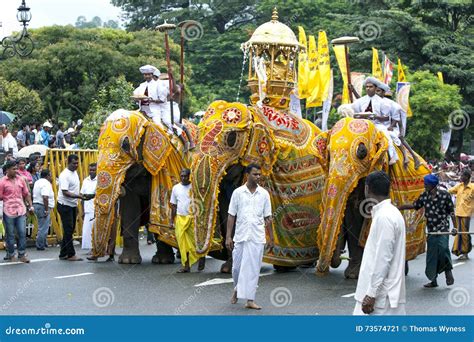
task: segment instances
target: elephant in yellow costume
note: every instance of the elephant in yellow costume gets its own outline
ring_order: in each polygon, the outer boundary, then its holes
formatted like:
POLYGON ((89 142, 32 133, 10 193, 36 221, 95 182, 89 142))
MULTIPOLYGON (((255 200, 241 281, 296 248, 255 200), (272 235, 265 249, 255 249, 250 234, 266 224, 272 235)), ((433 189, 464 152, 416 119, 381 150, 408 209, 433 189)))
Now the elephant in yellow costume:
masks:
POLYGON ((300 265, 314 263, 318 257, 316 245, 316 232, 320 216, 319 209, 324 181, 324 173, 315 156, 315 139, 321 131, 310 122, 274 108, 266 106, 249 106, 239 103, 230 103, 223 101, 216 101, 209 106, 199 127, 199 135, 197 149, 193 156, 191 180, 192 185, 193 209, 196 231, 196 245, 198 253, 204 254, 208 252, 213 256, 228 261, 221 270, 226 273, 230 271, 230 256, 222 245, 222 239, 225 239, 227 212, 232 191, 244 182, 244 167, 252 163, 258 163, 262 168, 262 176, 261 185, 270 192, 273 214, 273 228, 266 232, 267 241, 264 253, 264 260, 278 267, 294 267, 300 265))
POLYGON ((124 247, 118 262, 128 264, 137 264, 142 262, 138 245, 138 228, 148 223, 150 231, 158 234, 157 253, 151 261, 155 263, 173 263, 174 255, 171 246, 177 247, 174 231, 169 228, 170 212, 169 199, 173 185, 179 182, 179 174, 182 168, 189 166, 188 156, 182 153, 177 137, 170 138, 168 134, 138 111, 117 110, 108 117, 102 126, 98 144, 99 151, 97 177, 97 188, 95 200, 95 223, 93 229, 93 255, 97 257, 105 255, 113 231, 120 224, 124 247))
MULTIPOLYGON (((324 169, 327 176, 322 195, 322 213, 321 222, 318 229, 318 238, 319 258, 316 272, 325 273, 329 270, 329 266, 338 267, 341 262, 340 254, 347 240, 350 259, 349 264, 345 272, 346 278, 357 278, 362 258, 363 249, 370 227, 370 209, 374 204, 364 198, 364 187, 365 177, 372 171, 384 169, 389 175, 391 182, 390 196, 395 205, 413 202, 424 190, 423 177, 430 173, 425 162, 416 170, 411 158, 406 169, 403 165, 401 150, 397 150, 399 157, 398 163, 389 167, 387 158, 388 142, 382 132, 378 131, 372 121, 348 118, 344 118, 337 122, 330 131, 321 133, 315 140, 318 159, 324 169)), ((407 230, 406 247, 406 260, 410 260, 425 251, 425 239, 422 212, 404 211, 404 216, 407 230)))

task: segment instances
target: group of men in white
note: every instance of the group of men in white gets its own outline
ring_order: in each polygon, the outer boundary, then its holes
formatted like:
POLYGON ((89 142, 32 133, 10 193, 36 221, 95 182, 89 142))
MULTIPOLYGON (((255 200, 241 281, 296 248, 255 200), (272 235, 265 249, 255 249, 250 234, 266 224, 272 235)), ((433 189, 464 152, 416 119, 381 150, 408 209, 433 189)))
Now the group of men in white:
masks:
POLYGON ((403 164, 407 165, 409 161, 406 152, 405 148, 409 151, 415 163, 416 169, 420 164, 418 157, 407 143, 404 138, 406 131, 406 123, 407 117, 406 113, 398 103, 387 97, 392 95, 390 87, 377 79, 373 77, 367 77, 364 83, 366 95, 361 97, 352 89, 357 98, 351 105, 341 105, 338 110, 340 114, 351 117, 371 119, 377 128, 384 133, 388 140, 389 146, 388 150, 390 159, 389 164, 392 165, 396 163, 398 159, 398 155, 394 146, 399 146, 404 158, 403 164))

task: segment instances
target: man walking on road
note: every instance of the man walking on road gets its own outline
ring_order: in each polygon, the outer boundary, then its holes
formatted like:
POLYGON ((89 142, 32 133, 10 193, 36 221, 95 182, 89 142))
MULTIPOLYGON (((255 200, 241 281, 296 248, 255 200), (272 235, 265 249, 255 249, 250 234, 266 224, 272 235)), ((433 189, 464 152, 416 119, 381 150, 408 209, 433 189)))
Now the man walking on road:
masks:
POLYGON ((365 197, 377 203, 372 209, 372 221, 362 260, 355 297, 356 303, 353 314, 358 315, 366 314, 381 315, 405 315, 405 278, 404 271, 405 265, 406 231, 404 219, 400 212, 391 202, 389 193, 390 187, 390 180, 387 174, 381 170, 367 175, 365 187, 365 197))
POLYGON ((453 268, 449 248, 449 235, 444 234, 436 235, 438 233, 446 233, 449 229, 449 217, 454 215, 454 206, 450 194, 444 190, 438 189, 439 180, 435 175, 431 174, 424 177, 425 192, 412 204, 403 205, 399 207, 400 210, 425 208, 425 215, 427 223, 428 236, 427 241, 426 266, 425 273, 430 282, 423 286, 427 288, 433 288, 438 286, 437 281, 437 275, 444 272, 446 277, 446 284, 449 286, 454 284, 454 278, 452 272, 453 268))
POLYGON ((6 238, 7 258, 12 262, 16 261, 14 243, 15 245, 15 231, 18 236, 18 255, 19 261, 26 263, 31 262, 26 256, 26 211, 25 202, 27 203, 29 212, 33 214, 34 210, 27 183, 22 176, 17 175, 17 165, 15 161, 7 161, 4 167, 6 174, 0 181, 0 201, 3 200, 3 222, 5 226, 6 234, 6 238))
POLYGON ((262 262, 264 248, 266 241, 265 231, 271 229, 271 204, 269 192, 258 185, 259 180, 261 176, 261 167, 255 164, 251 164, 245 169, 248 177, 246 184, 236 189, 232 195, 229 206, 227 224, 226 247, 232 252, 233 262, 232 274, 235 287, 231 300, 231 304, 237 304, 238 298, 247 300, 246 308, 259 310, 262 308, 255 303, 255 298, 262 262), (232 238, 234 227, 235 222, 235 236, 232 238))

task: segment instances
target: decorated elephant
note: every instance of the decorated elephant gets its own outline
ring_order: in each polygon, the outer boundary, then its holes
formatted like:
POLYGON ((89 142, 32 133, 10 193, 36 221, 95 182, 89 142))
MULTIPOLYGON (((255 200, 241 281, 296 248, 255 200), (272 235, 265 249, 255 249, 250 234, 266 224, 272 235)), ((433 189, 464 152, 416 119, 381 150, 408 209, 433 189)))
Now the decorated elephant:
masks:
MULTIPOLYGON (((232 191, 244 183, 244 167, 252 163, 258 163, 262 168, 262 176, 261 185, 270 192, 273 214, 272 230, 266 232, 267 241, 264 252, 264 261, 278 266, 290 267, 314 263, 318 256, 316 245, 316 232, 320 215, 319 210, 325 175, 315 156, 316 152, 315 142, 320 130, 311 123, 286 112, 267 106, 249 106, 239 103, 230 103, 223 101, 216 101, 210 105, 199 127, 199 136, 197 150, 193 156, 192 171, 192 190, 197 252, 204 254, 210 252, 211 256, 230 261, 229 256, 222 244, 226 231, 227 211, 232 191)), ((222 272, 230 271, 230 262, 223 265, 222 272)))
MULTIPOLYGON (((337 122, 330 131, 321 133, 316 139, 317 157, 327 176, 322 195, 322 213, 321 222, 317 232, 318 239, 319 257, 316 271, 321 274, 328 272, 329 266, 338 267, 341 262, 340 255, 346 241, 348 245, 350 261, 345 273, 346 278, 358 278, 364 245, 370 229, 370 210, 374 203, 364 198, 364 186, 365 178, 371 171, 384 169, 388 174, 391 182, 391 199, 396 204, 413 202, 424 190, 423 177, 431 172, 424 161, 419 168, 415 169, 414 161, 410 158, 408 166, 404 167, 401 151, 397 149, 399 156, 398 162, 394 165, 388 167, 388 142, 383 133, 379 131, 371 121, 348 118, 344 118, 337 122)), ((425 251, 425 240, 423 224, 423 212, 406 211, 403 213, 406 223, 407 232, 406 245, 406 259, 410 260, 425 251)))
MULTIPOLYGON (((96 258, 104 255, 114 226, 119 223, 123 237, 123 251, 119 259, 119 263, 132 264, 141 263, 142 259, 139 252, 138 235, 139 227, 148 224, 149 230, 158 234, 157 251, 151 262, 158 263, 173 263, 174 255, 171 246, 177 246, 174 230, 169 229, 170 213, 169 198, 172 186, 178 182, 181 169, 189 166, 188 156, 181 152, 180 140, 175 137, 171 140, 168 134, 138 111, 117 110, 108 117, 102 126, 98 144, 99 154, 98 159, 97 188, 95 202, 95 222, 93 230, 93 253, 96 258), (115 215, 117 206, 119 206, 119 216, 115 215)), ((193 126, 190 131, 195 131, 193 126)))

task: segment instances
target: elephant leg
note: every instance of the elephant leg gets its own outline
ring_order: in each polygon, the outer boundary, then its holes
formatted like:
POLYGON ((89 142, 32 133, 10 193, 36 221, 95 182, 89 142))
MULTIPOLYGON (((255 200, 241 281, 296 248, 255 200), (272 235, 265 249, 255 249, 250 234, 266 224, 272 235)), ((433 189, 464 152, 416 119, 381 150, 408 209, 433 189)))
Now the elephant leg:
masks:
POLYGON ((157 239, 156 241, 157 251, 155 255, 154 255, 152 259, 152 263, 157 264, 173 264, 175 260, 175 255, 172 247, 165 243, 157 239))
POLYGON ((346 215, 347 219, 345 221, 347 224, 347 231, 346 235, 350 258, 349 263, 344 273, 345 277, 349 279, 357 279, 359 274, 363 253, 363 248, 359 245, 359 241, 360 235, 364 221, 364 219, 359 212, 358 206, 351 206, 352 210, 346 211, 346 215))
POLYGON ((123 251, 119 258, 118 262, 122 264, 140 264, 142 260, 139 249, 139 240, 138 233, 140 224, 140 220, 136 218, 136 213, 141 211, 140 201, 138 197, 129 191, 121 200, 120 204, 122 235, 123 233, 123 251))
POLYGON ((343 224, 341 228, 341 231, 339 235, 338 241, 336 245, 336 248, 333 254, 331 261, 331 267, 334 268, 338 268, 342 262, 341 257, 341 253, 343 252, 346 242, 346 232, 345 224, 343 224))

